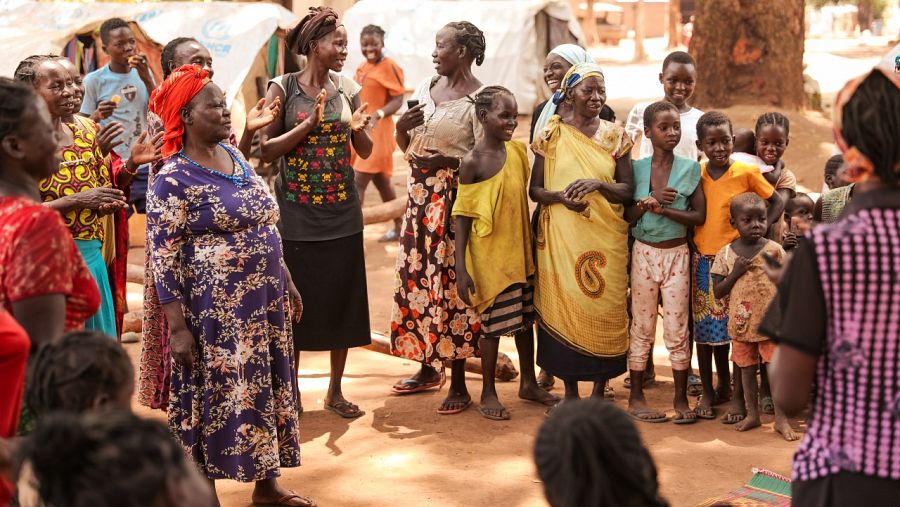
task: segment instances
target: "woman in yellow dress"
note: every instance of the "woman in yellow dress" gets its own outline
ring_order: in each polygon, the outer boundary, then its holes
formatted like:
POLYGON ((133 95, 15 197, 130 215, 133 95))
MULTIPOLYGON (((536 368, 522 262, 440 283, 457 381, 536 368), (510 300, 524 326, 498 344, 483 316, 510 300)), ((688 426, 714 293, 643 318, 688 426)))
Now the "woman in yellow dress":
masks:
POLYGON ((536 133, 533 145, 535 159, 530 189, 531 198, 541 205, 537 234, 537 277, 534 306, 539 317, 537 364, 565 382, 565 399, 578 399, 578 381, 594 381, 593 396, 603 396, 604 382, 625 372, 628 346, 627 283, 627 223, 623 218, 624 206, 631 198, 632 187, 630 163, 631 140, 622 128, 597 117, 606 100, 605 82, 601 69, 593 63, 579 63, 570 68, 553 98, 554 106, 564 101, 569 105, 561 115, 553 114, 544 128, 536 133))

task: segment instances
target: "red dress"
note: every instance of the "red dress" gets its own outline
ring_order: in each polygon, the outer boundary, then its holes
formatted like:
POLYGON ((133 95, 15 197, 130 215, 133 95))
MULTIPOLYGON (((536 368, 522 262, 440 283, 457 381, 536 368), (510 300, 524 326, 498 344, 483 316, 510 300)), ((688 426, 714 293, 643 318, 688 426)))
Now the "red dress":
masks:
POLYGON ((0 307, 12 313, 12 303, 35 297, 52 294, 62 294, 66 296, 65 331, 80 329, 86 320, 98 310, 100 303, 99 291, 59 213, 24 197, 0 197, 0 307))
MULTIPOLYGON (((0 438, 9 438, 15 436, 20 412, 25 373, 30 347, 30 341, 27 335, 9 313, 0 308, 0 438)), ((12 485, 0 476, 0 505, 6 505, 10 502, 12 494, 12 485)))

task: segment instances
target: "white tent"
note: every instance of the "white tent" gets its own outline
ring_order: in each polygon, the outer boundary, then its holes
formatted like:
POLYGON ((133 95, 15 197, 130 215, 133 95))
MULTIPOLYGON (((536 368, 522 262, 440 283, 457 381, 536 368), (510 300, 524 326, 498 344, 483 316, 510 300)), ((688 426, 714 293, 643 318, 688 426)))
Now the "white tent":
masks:
MULTIPOLYGON (((161 45, 177 37, 194 37, 209 48, 214 60, 215 74, 214 79, 226 92, 229 103, 242 101, 238 94, 252 68, 259 74, 260 51, 278 29, 290 29, 299 20, 293 13, 274 3, 198 2, 122 3, 44 3, 16 0, 0 0, 0 47, 4 48, 0 56, 0 75, 11 76, 20 60, 34 54, 60 53, 67 42, 77 34, 95 30, 105 19, 116 17, 135 22, 151 40, 161 45)), ((241 114, 236 120, 243 123, 241 114)))
POLYGON ((424 79, 434 75, 431 56, 437 31, 449 22, 466 20, 472 22, 485 33, 487 47, 485 60, 481 67, 474 67, 474 73, 485 84, 496 84, 508 87, 517 97, 520 113, 531 113, 535 105, 548 94, 543 83, 541 70, 546 53, 559 43, 581 40, 581 30, 571 13, 568 0, 395 0, 390 2, 381 0, 360 0, 343 15, 343 22, 350 36, 349 56, 344 69, 344 74, 351 75, 362 61, 358 34, 365 25, 376 24, 385 30, 385 53, 398 62, 404 70, 407 88, 411 89, 424 79))

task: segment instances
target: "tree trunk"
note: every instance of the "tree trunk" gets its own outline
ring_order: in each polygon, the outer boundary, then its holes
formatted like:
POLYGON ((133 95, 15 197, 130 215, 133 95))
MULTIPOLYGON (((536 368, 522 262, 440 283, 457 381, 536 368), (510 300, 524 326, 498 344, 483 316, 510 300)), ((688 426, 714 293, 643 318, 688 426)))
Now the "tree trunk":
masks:
POLYGON ((668 16, 668 40, 667 49, 675 49, 681 45, 682 34, 681 13, 681 9, 680 0, 669 0, 668 16))
POLYGON ((789 108, 801 108, 806 102, 803 85, 804 18, 804 0, 698 0, 693 35, 690 45, 690 51, 696 60, 698 77, 694 100, 696 105, 707 108, 726 107, 736 103, 770 105, 789 108))
POLYGON ((635 7, 635 36, 634 43, 635 45, 633 62, 642 62, 646 59, 646 55, 644 47, 644 38, 645 31, 644 27, 645 23, 645 4, 644 0, 637 0, 635 7))
POLYGON ((866 30, 870 30, 873 19, 873 12, 871 0, 861 0, 856 3, 858 11, 857 14, 857 21, 860 33, 866 30))

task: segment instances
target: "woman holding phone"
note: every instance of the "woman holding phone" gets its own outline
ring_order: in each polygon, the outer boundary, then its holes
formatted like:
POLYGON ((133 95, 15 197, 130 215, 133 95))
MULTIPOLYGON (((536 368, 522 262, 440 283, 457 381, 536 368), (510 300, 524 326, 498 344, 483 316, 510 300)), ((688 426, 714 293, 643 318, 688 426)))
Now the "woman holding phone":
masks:
POLYGON ((472 149, 482 132, 474 111, 474 96, 483 85, 472 73, 472 64, 481 65, 485 55, 485 39, 483 33, 470 22, 450 22, 436 34, 436 46, 432 56, 437 75, 422 82, 411 97, 418 102, 404 113, 397 123, 396 139, 411 167, 408 183, 408 206, 401 229, 391 328, 391 346, 394 355, 422 363, 420 372, 393 385, 396 394, 410 394, 442 386, 444 361, 452 361, 452 382, 450 392, 438 410, 439 414, 454 414, 465 410, 472 403, 464 381, 464 359, 475 355, 480 337, 479 315, 462 302, 457 295, 454 253, 454 227, 450 215, 455 197, 458 170, 462 156, 472 149))

